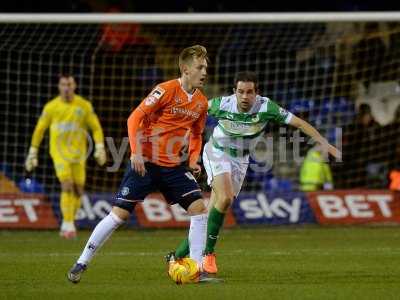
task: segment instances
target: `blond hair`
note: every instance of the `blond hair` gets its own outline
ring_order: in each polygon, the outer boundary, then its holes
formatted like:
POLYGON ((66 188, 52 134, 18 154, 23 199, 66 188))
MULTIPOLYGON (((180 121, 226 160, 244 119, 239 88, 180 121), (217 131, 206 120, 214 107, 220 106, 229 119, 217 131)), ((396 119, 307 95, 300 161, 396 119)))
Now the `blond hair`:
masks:
POLYGON ((182 50, 182 51, 179 56, 179 68, 182 69, 182 66, 185 65, 189 64, 196 58, 204 58, 208 61, 207 51, 205 47, 200 45, 193 45, 195 46, 188 47, 182 50))

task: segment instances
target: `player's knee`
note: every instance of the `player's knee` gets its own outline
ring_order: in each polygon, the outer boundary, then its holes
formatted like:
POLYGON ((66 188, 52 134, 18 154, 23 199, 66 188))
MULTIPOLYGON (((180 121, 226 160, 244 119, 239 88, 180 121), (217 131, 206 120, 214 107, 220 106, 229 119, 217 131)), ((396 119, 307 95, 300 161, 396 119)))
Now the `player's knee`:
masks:
POLYGON ((223 194, 218 196, 217 198, 218 206, 225 211, 231 206, 235 197, 233 194, 229 194, 225 193, 223 194))
POLYGON ((207 213, 207 209, 204 203, 203 199, 197 199, 191 203, 187 209, 187 213, 190 215, 196 215, 203 214, 207 213))
POLYGON ((113 206, 112 211, 115 215, 121 219, 121 220, 126 221, 128 220, 130 216, 130 212, 128 210, 121 208, 117 206, 113 206))
POLYGON ((70 181, 63 181, 62 183, 61 181, 61 186, 62 192, 69 193, 73 193, 74 191, 74 186, 72 182, 70 181))
POLYGON ((84 194, 84 190, 83 186, 75 184, 74 187, 74 193, 79 197, 80 197, 84 194))

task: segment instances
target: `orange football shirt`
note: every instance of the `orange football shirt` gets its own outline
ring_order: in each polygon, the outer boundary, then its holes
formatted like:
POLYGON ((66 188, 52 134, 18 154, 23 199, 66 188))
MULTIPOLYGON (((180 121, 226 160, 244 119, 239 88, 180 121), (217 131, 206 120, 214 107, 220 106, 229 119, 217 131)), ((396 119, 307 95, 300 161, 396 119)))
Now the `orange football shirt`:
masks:
MULTIPOLYGON (((132 153, 137 153, 140 148, 144 158, 158 165, 170 167, 178 165, 187 159, 191 162, 196 162, 200 154, 201 148, 201 136, 205 126, 208 104, 207 99, 201 91, 197 88, 191 96, 183 88, 179 79, 175 79, 160 84, 156 86, 137 108, 143 112, 145 116, 141 123, 136 135, 135 141, 130 140, 132 153), (182 149, 189 145, 188 158, 183 156, 182 149)), ((128 131, 132 130, 135 125, 128 122, 128 131)))

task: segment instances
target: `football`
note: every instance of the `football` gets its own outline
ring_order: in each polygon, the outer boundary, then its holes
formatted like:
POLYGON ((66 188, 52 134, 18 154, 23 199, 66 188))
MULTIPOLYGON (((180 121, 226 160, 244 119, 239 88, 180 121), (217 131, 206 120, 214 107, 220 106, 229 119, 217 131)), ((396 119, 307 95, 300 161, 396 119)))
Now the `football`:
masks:
POLYGON ((190 258, 184 258, 178 260, 172 265, 170 267, 168 272, 170 277, 175 283, 180 284, 194 283, 198 282, 200 273, 200 269, 196 261, 190 258))

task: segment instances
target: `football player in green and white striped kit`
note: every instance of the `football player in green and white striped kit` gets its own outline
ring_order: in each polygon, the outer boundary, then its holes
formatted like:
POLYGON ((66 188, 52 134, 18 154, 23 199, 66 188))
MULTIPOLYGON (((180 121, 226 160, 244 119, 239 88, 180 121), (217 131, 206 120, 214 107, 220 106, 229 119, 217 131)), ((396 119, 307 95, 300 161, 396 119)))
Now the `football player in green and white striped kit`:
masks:
MULTIPOLYGON (((341 152, 327 141, 313 126, 289 112, 268 98, 257 94, 257 75, 252 72, 239 72, 236 76, 234 94, 209 100, 208 114, 218 119, 218 124, 215 128, 211 137, 204 147, 203 156, 203 163, 207 173, 208 181, 212 188, 209 210, 207 229, 207 239, 203 261, 203 270, 209 273, 217 273, 217 269, 214 250, 220 229, 224 222, 225 214, 239 193, 249 164, 250 149, 257 143, 257 139, 261 138, 267 124, 271 122, 282 124, 288 124, 301 130, 319 144, 329 153, 340 160, 341 152)), ((183 242, 174 253, 177 258, 186 256, 188 247, 183 242)))

